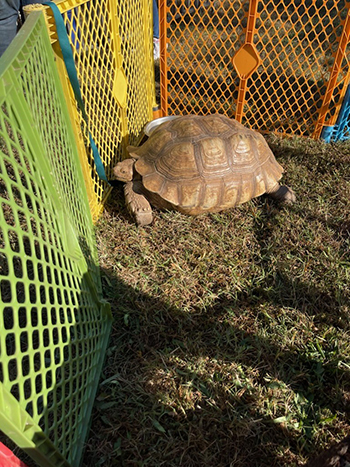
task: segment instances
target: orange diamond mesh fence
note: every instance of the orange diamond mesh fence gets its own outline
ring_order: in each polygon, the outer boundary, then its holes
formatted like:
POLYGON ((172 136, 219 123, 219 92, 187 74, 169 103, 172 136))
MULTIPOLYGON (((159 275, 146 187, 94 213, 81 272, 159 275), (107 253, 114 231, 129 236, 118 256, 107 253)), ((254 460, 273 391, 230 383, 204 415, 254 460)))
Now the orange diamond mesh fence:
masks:
POLYGON ((161 114, 206 114, 218 112, 234 118, 252 128, 265 132, 272 131, 282 134, 309 136, 319 138, 324 127, 334 125, 344 97, 349 80, 350 2, 341 0, 337 2, 314 0, 244 0, 238 1, 216 0, 160 0, 161 52, 160 70, 161 88, 161 114))

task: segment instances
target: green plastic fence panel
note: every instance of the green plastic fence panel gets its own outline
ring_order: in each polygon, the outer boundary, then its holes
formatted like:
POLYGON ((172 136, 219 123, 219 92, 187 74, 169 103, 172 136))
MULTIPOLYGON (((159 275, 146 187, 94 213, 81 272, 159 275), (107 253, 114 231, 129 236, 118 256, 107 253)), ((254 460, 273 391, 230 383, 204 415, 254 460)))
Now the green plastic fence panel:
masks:
POLYGON ((93 227, 78 156, 64 99, 42 13, 32 13, 0 61, 0 342, 0 429, 41 466, 79 466, 111 324, 110 306, 101 299, 101 289, 93 227))

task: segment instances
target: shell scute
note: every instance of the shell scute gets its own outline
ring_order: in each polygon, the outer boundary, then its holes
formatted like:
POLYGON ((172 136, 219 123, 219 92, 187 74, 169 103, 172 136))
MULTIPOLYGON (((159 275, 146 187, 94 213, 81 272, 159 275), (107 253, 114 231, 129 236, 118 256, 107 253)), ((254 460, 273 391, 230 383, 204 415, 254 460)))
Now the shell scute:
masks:
POLYGON ((148 158, 141 158, 135 161, 135 168, 140 175, 145 176, 149 174, 151 174, 155 172, 155 164, 153 160, 148 158))
POLYGON ((189 184, 184 183, 180 185, 180 194, 179 205, 188 210, 195 208, 199 203, 200 199, 201 187, 201 183, 189 184))
POLYGON ((159 194, 167 201, 171 203, 176 206, 179 205, 179 184, 176 182, 171 182, 166 180, 161 192, 159 194))
POLYGON ((253 197, 259 196, 266 192, 266 184, 264 174, 259 170, 254 174, 255 180, 255 195, 254 193, 253 197))
POLYGON ((255 165, 259 164, 259 155, 254 139, 250 135, 242 134, 233 134, 229 139, 229 145, 231 153, 232 161, 235 166, 241 167, 246 170, 246 169, 255 165))
POLYGON ((206 131, 210 134, 220 136, 232 130, 232 126, 230 125, 230 121, 225 118, 227 117, 223 117, 219 115, 208 115, 205 119, 204 123, 206 131))
POLYGON ((277 182, 282 176, 283 170, 282 165, 278 164, 276 160, 268 160, 261 169, 261 170, 265 177, 266 185, 266 191, 268 192, 272 190, 270 189, 273 189, 277 182))
POLYGON ((156 170, 162 174, 167 178, 171 180, 184 180, 193 178, 198 176, 198 169, 196 161, 194 145, 190 142, 179 142, 178 144, 174 144, 169 147, 167 152, 161 154, 155 163, 156 170))
POLYGON ((195 118, 190 117, 185 118, 173 121, 169 126, 169 130, 175 133, 177 138, 192 138, 203 134, 203 130, 200 124, 196 122, 195 118))
POLYGON ((165 181, 164 177, 160 174, 156 172, 155 172, 143 177, 143 183, 146 189, 154 193, 160 193, 165 183, 165 181))
POLYGON ((238 204, 242 204, 248 201, 254 197, 256 188, 255 184, 255 180, 254 176, 248 176, 248 174, 244 174, 241 176, 240 189, 240 197, 238 201, 238 204))
POLYGON ((134 155, 140 158, 145 157, 156 160, 159 156, 165 149, 168 143, 171 143, 173 138, 171 132, 159 128, 152 134, 152 138, 150 138, 141 146, 134 151, 134 155))
POLYGON ((222 186, 218 183, 214 184, 206 184, 204 192, 204 194, 201 205, 204 210, 215 210, 216 207, 220 205, 220 201, 222 190, 222 186))
POLYGON ((225 181, 224 185, 223 186, 222 207, 223 209, 231 207, 237 205, 240 195, 240 188, 239 184, 237 180, 232 180, 228 181, 225 181))
POLYGON ((221 172, 229 169, 230 166, 227 158, 227 154, 225 142, 222 138, 216 137, 204 139, 199 143, 200 149, 201 160, 203 167, 204 172, 221 172))

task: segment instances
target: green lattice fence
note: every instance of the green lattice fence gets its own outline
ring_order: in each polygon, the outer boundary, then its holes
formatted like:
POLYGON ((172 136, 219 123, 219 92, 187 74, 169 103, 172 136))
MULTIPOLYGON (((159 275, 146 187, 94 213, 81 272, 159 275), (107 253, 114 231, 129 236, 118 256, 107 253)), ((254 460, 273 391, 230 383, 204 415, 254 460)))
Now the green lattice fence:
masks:
POLYGON ((0 426, 2 431, 42 466, 75 466, 79 464, 106 346, 111 321, 109 307, 102 299, 92 220, 74 138, 44 19, 43 13, 33 13, 0 61, 0 354, 0 426))

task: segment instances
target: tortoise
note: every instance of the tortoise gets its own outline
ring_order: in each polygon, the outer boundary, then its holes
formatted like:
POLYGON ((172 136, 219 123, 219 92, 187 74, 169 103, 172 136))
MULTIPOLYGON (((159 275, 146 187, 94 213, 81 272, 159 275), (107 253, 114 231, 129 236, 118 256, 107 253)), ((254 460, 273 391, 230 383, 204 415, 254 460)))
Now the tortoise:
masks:
POLYGON ((203 116, 189 115, 171 119, 156 126, 157 119, 152 122, 148 140, 140 147, 128 147, 129 157, 116 165, 114 172, 116 179, 125 183, 124 192, 127 205, 138 225, 146 225, 151 223, 153 218, 151 206, 161 209, 177 210, 184 214, 195 215, 210 212, 216 212, 236 206, 265 193, 276 199, 290 204, 295 201, 295 194, 288 186, 282 186, 278 183, 282 176, 283 169, 274 156, 263 136, 256 131, 247 128, 235 120, 220 114, 203 116))

